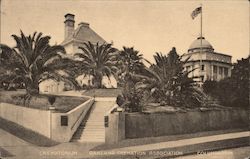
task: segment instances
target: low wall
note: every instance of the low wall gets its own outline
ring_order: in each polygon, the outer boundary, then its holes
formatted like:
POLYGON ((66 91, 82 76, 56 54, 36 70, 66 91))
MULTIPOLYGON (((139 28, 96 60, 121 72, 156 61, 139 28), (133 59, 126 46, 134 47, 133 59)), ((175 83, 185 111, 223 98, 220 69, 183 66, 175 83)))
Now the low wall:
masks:
POLYGON ((2 117, 4 119, 11 121, 20 125, 24 127, 35 131, 49 138, 50 138, 50 111, 41 110, 18 106, 12 104, 4 103, 0 103, 0 117, 2 117))
POLYGON ((70 141, 70 140, 85 116, 93 104, 95 100, 92 98, 70 111, 66 113, 59 113, 47 110, 42 110, 24 107, 6 103, 0 103, 0 117, 7 120, 14 122, 24 127, 32 130, 56 141, 61 142, 66 142, 70 141))
POLYGON ((52 139, 62 142, 66 142, 70 141, 73 135, 81 123, 83 119, 93 104, 94 103, 94 99, 89 99, 89 100, 85 102, 79 106, 72 110, 66 113, 52 113, 52 139), (62 116, 67 118, 67 125, 62 125, 62 116))
POLYGON ((150 114, 128 113, 119 113, 109 114, 108 119, 108 127, 106 127, 106 143, 115 143, 120 141, 123 139, 135 138, 152 137, 172 135, 193 133, 197 132, 217 130, 233 129, 240 128, 247 128, 249 123, 248 115, 248 111, 241 109, 233 109, 231 110, 223 110, 199 111, 195 111, 183 113, 173 113, 169 114, 159 113, 150 114), (115 139, 111 137, 115 135, 115 139))

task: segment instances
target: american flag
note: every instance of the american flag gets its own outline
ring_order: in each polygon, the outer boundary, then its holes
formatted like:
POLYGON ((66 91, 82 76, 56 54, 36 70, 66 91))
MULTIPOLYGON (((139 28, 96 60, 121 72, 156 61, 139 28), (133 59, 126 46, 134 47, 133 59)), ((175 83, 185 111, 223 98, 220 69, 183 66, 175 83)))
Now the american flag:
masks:
POLYGON ((202 7, 199 7, 197 8, 193 11, 191 15, 192 19, 194 19, 198 14, 202 12, 202 7))

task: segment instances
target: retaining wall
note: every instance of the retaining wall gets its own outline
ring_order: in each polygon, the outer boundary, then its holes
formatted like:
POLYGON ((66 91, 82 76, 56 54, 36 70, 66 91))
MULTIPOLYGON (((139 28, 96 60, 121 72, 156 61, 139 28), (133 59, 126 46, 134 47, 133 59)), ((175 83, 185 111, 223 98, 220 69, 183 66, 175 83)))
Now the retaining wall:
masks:
POLYGON ((106 127, 106 143, 115 143, 125 139, 135 138, 152 137, 172 135, 193 133, 197 132, 217 130, 221 130, 241 128, 248 128, 249 121, 248 116, 248 110, 244 109, 234 109, 230 110, 220 110, 200 111, 196 111, 181 113, 158 113, 150 114, 128 113, 114 113, 108 115, 108 127, 106 127))
POLYGON ((2 117, 4 119, 11 121, 24 127, 35 131, 45 136, 50 138, 50 111, 35 109, 24 107, 6 103, 0 103, 0 117, 2 117))
POLYGON ((42 110, 24 107, 6 103, 0 103, 0 117, 7 120, 14 122, 24 127, 32 130, 56 141, 61 142, 66 142, 70 141, 70 140, 85 116, 93 104, 95 99, 91 98, 82 104, 77 107, 66 113, 60 113, 47 110, 42 110))
POLYGON ((94 103, 94 99, 90 99, 74 109, 66 113, 52 113, 52 139, 62 142, 66 142, 70 141, 73 135, 81 123, 83 119, 93 104, 94 103), (62 116, 67 118, 67 127, 66 125, 62 125, 62 116))

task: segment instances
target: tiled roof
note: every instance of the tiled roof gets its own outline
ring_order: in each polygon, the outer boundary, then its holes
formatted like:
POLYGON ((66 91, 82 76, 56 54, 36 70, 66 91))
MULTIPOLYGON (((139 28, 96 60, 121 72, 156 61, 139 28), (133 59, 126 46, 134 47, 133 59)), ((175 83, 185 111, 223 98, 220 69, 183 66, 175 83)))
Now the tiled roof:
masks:
POLYGON ((92 43, 98 43, 96 42, 102 43, 106 43, 106 41, 93 30, 90 28, 88 23, 80 23, 76 29, 74 31, 72 35, 71 35, 62 42, 61 45, 64 45, 72 41, 73 40, 79 41, 82 42, 86 42, 90 41, 92 43))

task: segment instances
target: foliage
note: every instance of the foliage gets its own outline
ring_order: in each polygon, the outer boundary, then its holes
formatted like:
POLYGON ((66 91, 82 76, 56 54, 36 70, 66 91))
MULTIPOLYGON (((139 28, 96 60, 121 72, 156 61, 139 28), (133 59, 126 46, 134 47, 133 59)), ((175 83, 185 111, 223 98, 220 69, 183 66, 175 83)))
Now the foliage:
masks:
POLYGON ((208 81, 204 83, 203 88, 205 92, 209 94, 213 97, 218 99, 221 103, 222 105, 236 107, 234 106, 241 107, 248 107, 249 105, 249 89, 247 88, 249 85, 249 56, 248 58, 239 60, 234 64, 231 77, 222 80, 218 82, 214 81, 208 81))
POLYGON ((143 58, 142 54, 138 53, 140 52, 136 50, 135 51, 133 47, 123 47, 123 50, 120 51, 118 55, 118 58, 120 62, 121 66, 121 68, 120 66, 122 72, 139 73, 144 66, 144 64, 142 62, 143 58))
POLYGON ((157 52, 154 56, 155 62, 154 64, 150 63, 150 67, 149 68, 144 65, 140 65, 140 71, 137 72, 131 69, 126 69, 123 88, 123 97, 125 108, 128 108, 128 111, 139 111, 139 112, 143 110, 143 106, 148 100, 153 99, 153 101, 160 103, 162 105, 180 106, 187 107, 199 107, 205 104, 205 97, 204 93, 195 86, 195 81, 191 78, 188 77, 188 74, 194 70, 186 71, 183 66, 188 62, 189 58, 182 60, 182 56, 178 56, 174 47, 167 56, 157 52))
POLYGON ((63 47, 59 45, 55 45, 51 46, 49 43, 50 37, 48 36, 42 36, 42 33, 37 34, 36 32, 32 35, 26 36, 21 30, 21 36, 13 35, 12 36, 16 42, 16 47, 11 48, 6 45, 0 45, 4 53, 4 56, 1 61, 2 65, 8 70, 9 74, 5 74, 2 76, 11 76, 11 80, 14 81, 20 78, 25 85, 27 93, 27 98, 31 98, 31 96, 39 94, 39 83, 48 79, 52 79, 57 81, 61 80, 70 83, 78 88, 78 84, 75 79, 70 69, 72 68, 74 64, 73 60, 64 57, 65 51, 63 47))
POLYGON ((133 78, 132 76, 136 74, 127 73, 125 77, 122 91, 122 95, 124 102, 122 105, 123 109, 124 107, 126 111, 131 112, 142 112, 143 108, 143 100, 144 94, 143 90, 137 88, 136 86, 136 82, 133 78))
POLYGON ((114 75, 117 70, 116 63, 116 49, 112 47, 112 44, 101 44, 100 46, 98 42, 96 45, 90 42, 86 43, 84 43, 84 47, 78 47, 84 52, 75 54, 76 58, 79 58, 78 64, 79 70, 79 74, 82 74, 89 75, 93 76, 93 81, 92 81, 95 88, 101 88, 102 86, 102 82, 103 76, 107 76, 108 78, 112 75, 114 75))
POLYGON ((203 87, 202 85, 204 93, 211 95, 214 94, 215 89, 217 86, 217 81, 206 80, 203 84, 203 87))
POLYGON ((136 50, 132 47, 123 47, 123 51, 122 49, 117 56, 118 65, 119 71, 117 72, 118 78, 118 83, 122 88, 122 96, 118 97, 119 101, 118 100, 120 106, 124 107, 126 111, 131 112, 141 112, 142 110, 142 106, 143 92, 140 91, 142 90, 137 89, 136 86, 137 81, 135 81, 130 77, 137 74, 138 74, 142 72, 145 66, 142 62, 143 58, 141 54, 136 50))
POLYGON ((143 90, 150 92, 151 96, 153 97, 155 101, 160 103, 163 105, 167 104, 175 106, 185 106, 190 107, 201 106, 204 101, 204 96, 201 91, 194 87, 195 83, 193 79, 188 77, 188 74, 194 70, 189 71, 185 71, 183 65, 190 59, 182 60, 182 57, 177 54, 174 47, 167 56, 157 52, 154 56, 155 64, 151 64, 150 68, 144 68, 147 70, 147 74, 141 75, 136 75, 135 78, 142 79, 137 83, 137 87, 143 90))

